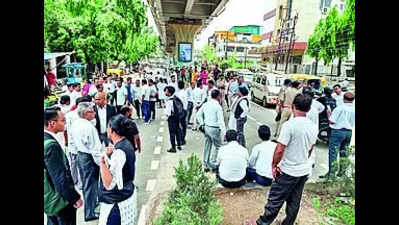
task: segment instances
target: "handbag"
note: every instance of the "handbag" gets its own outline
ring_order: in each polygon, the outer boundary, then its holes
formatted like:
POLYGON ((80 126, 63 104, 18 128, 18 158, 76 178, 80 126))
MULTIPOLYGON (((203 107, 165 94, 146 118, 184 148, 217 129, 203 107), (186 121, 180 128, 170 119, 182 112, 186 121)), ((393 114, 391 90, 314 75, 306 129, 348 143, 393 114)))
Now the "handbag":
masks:
POLYGON ((277 117, 276 115, 275 120, 276 122, 280 121, 281 117, 281 113, 283 112, 280 111, 277 113, 277 117))

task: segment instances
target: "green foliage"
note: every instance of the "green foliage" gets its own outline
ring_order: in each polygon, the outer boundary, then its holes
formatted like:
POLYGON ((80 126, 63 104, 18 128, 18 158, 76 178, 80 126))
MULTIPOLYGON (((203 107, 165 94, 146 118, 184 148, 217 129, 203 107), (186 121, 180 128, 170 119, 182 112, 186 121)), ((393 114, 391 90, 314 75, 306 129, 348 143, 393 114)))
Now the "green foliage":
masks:
POLYGON ((179 165, 175 170, 176 186, 175 190, 170 193, 168 200, 165 204, 165 208, 161 217, 157 218, 155 225, 170 225, 168 224, 179 225, 187 224, 196 225, 217 225, 222 223, 222 209, 220 205, 216 200, 213 191, 216 185, 216 182, 211 182, 210 180, 203 171, 201 161, 193 153, 187 160, 187 165, 186 167, 180 159, 179 165))
POLYGON ((78 58, 87 63, 97 63, 115 60, 133 63, 142 58, 148 56, 155 51, 158 44, 158 38, 152 34, 151 30, 145 29, 147 25, 146 10, 145 4, 140 0, 45 0, 44 5, 44 37, 46 50, 56 52, 75 51, 78 58))
POLYGON ((201 52, 202 61, 203 60, 205 60, 209 63, 207 64, 212 64, 214 65, 216 63, 217 59, 216 53, 214 47, 210 45, 205 45, 201 52))
POLYGON ((355 223, 355 210, 353 206, 343 203, 341 199, 340 198, 336 198, 333 202, 328 205, 327 210, 327 215, 333 217, 337 218, 346 224, 354 225, 355 223))

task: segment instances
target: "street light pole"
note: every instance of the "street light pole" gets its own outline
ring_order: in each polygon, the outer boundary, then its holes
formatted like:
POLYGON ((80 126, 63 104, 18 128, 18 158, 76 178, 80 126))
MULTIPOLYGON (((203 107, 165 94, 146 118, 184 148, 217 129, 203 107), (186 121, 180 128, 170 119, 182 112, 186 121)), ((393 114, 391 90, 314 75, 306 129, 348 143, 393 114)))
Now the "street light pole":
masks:
POLYGON ((247 47, 245 47, 245 52, 244 65, 244 69, 246 69, 247 55, 247 47))

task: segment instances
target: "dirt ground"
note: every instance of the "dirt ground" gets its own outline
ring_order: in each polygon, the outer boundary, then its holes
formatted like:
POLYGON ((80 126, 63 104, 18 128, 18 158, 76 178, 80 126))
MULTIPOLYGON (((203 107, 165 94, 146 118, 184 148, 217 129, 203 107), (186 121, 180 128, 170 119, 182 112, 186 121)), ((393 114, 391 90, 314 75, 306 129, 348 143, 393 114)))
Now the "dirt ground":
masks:
MULTIPOLYGON (((224 221, 222 225, 242 225, 246 219, 257 219, 260 215, 264 213, 264 206, 267 200, 269 188, 265 189, 253 189, 249 190, 233 189, 226 189, 218 190, 215 194, 216 197, 222 205, 224 221)), ((311 194, 305 191, 304 192, 302 198, 300 210, 295 225, 320 225, 321 220, 314 208, 312 202, 311 194)), ((282 220, 285 216, 285 203, 276 218, 282 220)))

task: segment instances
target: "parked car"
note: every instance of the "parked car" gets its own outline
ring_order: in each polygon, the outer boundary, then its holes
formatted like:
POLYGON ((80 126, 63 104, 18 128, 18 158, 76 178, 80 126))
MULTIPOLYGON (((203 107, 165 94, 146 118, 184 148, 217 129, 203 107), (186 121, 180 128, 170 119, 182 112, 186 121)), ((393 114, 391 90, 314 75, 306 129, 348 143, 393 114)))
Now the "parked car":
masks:
POLYGON ((257 73, 253 78, 251 82, 251 89, 250 91, 252 100, 258 100, 262 101, 262 105, 266 107, 271 106, 275 107, 277 105, 278 95, 279 91, 283 84, 285 77, 280 75, 272 74, 257 73))

